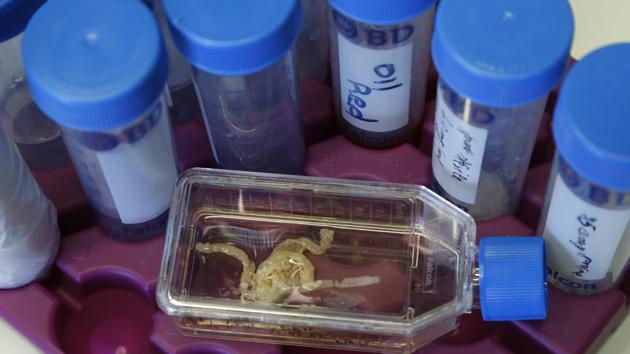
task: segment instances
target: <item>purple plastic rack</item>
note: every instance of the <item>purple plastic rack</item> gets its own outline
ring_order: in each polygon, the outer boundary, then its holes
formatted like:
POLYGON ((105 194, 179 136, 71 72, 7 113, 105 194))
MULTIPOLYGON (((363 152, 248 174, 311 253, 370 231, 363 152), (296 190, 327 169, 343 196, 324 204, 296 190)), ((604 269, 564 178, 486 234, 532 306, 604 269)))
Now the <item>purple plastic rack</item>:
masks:
MULTIPOLYGON (((234 354, 257 353, 269 354, 276 353, 303 354, 344 352, 336 351, 184 337, 178 333, 171 320, 157 308, 154 296, 164 240, 164 236, 140 243, 126 243, 109 237, 97 227, 74 170, 69 166, 57 171, 37 173, 36 178, 57 208, 63 237, 60 253, 50 278, 13 291, 0 291, 0 315, 46 353, 162 353, 185 354, 212 353, 234 354)), ((484 323, 478 311, 462 317, 457 330, 422 349, 418 353, 579 353, 595 351, 626 315, 626 294, 630 294, 630 276, 621 287, 596 296, 586 297, 573 296, 551 288, 549 292, 549 318, 544 321, 484 323)), ((338 133, 333 117, 332 95, 329 87, 313 81, 302 83, 303 115, 309 148, 306 171, 307 175, 430 185, 431 177, 430 153, 433 136, 434 95, 436 76, 432 70, 426 114, 418 144, 407 144, 388 150, 370 150, 354 145, 338 133)), ((479 237, 498 235, 531 235, 535 230, 542 205, 554 149, 549 127, 550 115, 548 111, 538 135, 527 181, 518 213, 477 224, 479 237)), ((174 127, 181 167, 212 166, 210 149, 202 121, 197 120, 174 127)))

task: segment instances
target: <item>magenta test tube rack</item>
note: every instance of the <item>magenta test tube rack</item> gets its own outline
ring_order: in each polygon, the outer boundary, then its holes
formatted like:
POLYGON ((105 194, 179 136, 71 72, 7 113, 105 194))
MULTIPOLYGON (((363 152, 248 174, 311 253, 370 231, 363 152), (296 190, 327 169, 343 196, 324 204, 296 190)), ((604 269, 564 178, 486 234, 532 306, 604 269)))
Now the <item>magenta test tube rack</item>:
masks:
MULTIPOLYGON (((44 281, 11 291, 0 291, 0 315, 46 353, 160 353, 187 354, 210 353, 235 354, 258 353, 331 353, 314 348, 302 348, 184 337, 180 335, 170 319, 157 308, 154 296, 164 242, 164 236, 140 243, 127 243, 110 238, 96 226, 89 207, 72 166, 55 171, 36 174, 36 178, 58 209, 63 239, 58 260, 51 276, 44 281)), ((544 321, 483 323, 478 311, 462 317, 459 329, 422 349, 418 353, 530 353, 534 352, 577 353, 596 350, 610 333, 619 325, 626 313, 626 295, 630 294, 630 276, 621 287, 596 296, 582 297, 565 294, 551 287, 549 291, 549 318, 544 321)), ((436 73, 432 70, 426 113, 418 145, 406 144, 390 150, 369 150, 356 146, 340 135, 334 123, 331 88, 314 81, 302 82, 302 104, 308 146, 308 160, 306 171, 307 175, 431 185, 430 155, 433 138, 433 122, 436 73)), ((517 214, 477 223, 479 237, 498 235, 531 235, 535 230, 544 199, 544 194, 554 149, 549 123, 555 95, 553 95, 539 133, 520 207, 517 214)), ((201 119, 174 127, 181 167, 212 166, 210 148, 201 119)))

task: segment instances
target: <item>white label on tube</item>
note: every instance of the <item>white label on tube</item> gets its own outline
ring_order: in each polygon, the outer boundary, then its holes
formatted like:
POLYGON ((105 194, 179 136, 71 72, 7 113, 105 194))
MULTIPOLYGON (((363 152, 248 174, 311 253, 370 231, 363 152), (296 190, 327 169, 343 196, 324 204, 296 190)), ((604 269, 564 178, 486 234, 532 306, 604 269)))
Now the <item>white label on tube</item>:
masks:
POLYGON ((630 221, 630 209, 608 209, 589 204, 574 194, 565 183, 560 174, 557 174, 555 181, 543 236, 547 245, 546 253, 551 267, 566 277, 591 281, 604 279, 608 271, 620 241, 630 221))
POLYGON ((385 132, 394 131, 408 125, 411 82, 412 52, 413 47, 412 43, 390 49, 368 49, 355 44, 339 33, 338 40, 340 75, 340 93, 342 115, 347 121, 356 127, 370 132, 385 132))
POLYGON ((473 204, 476 200, 477 190, 488 133, 486 129, 473 126, 465 122, 456 115, 444 101, 439 93, 436 108, 432 163, 434 175, 441 187, 454 197, 466 203, 473 204))
POLYGON ((138 141, 131 145, 123 144, 113 150, 96 154, 115 205, 122 222, 126 224, 135 224, 148 221, 160 215, 169 208, 172 191, 178 176, 167 111, 164 100, 161 100, 160 116, 155 126, 138 141))

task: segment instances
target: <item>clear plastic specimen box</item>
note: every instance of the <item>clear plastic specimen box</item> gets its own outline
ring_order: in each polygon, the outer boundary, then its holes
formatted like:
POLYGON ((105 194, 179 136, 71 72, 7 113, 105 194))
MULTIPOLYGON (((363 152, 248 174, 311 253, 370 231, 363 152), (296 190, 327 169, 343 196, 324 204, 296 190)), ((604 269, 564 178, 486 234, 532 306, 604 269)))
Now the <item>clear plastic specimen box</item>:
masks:
MULTIPOLYGON (((473 278, 476 254, 474 221, 469 216, 424 187, 292 176, 233 172, 208 169, 192 169, 184 173, 176 188, 170 216, 162 268, 157 293, 158 302, 163 311, 177 318, 177 324, 185 334, 288 344, 373 351, 410 352, 435 338, 456 328, 458 316, 470 310, 473 303, 473 278)), ((540 301, 544 296, 543 254, 541 248, 533 267, 531 262, 523 275, 535 274, 540 301)), ((501 319, 489 304, 486 320, 501 319)), ((496 238, 501 239, 543 241, 539 238, 496 238)), ((537 314, 512 314, 519 318, 531 318, 537 314)), ((494 263, 488 262, 485 270, 490 274, 494 263)), ((516 260, 520 256, 503 252, 516 260)), ((524 279, 520 284, 534 284, 524 279)))

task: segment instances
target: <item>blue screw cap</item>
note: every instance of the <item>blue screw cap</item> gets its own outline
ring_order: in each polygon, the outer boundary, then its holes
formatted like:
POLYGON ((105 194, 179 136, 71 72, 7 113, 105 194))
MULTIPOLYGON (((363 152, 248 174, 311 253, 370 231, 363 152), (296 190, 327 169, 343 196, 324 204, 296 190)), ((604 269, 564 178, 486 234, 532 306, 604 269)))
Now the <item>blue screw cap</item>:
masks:
POLYGON ((544 240, 540 237, 485 237, 480 240, 479 253, 479 264, 480 278, 479 285, 482 317, 486 321, 538 320, 547 318, 547 293, 545 269, 544 240))
POLYGON ((630 129, 630 43, 621 43, 604 47, 589 54, 576 63, 568 75, 561 90, 555 111, 552 129, 557 148, 560 154, 577 173, 589 181, 603 187, 630 193, 630 140, 628 136, 630 129))
POLYGON ((300 32, 302 19, 302 8, 299 0, 215 0, 209 1, 189 0, 164 0, 164 9, 175 45, 193 66, 206 72, 218 75, 231 76, 241 76, 257 72, 270 66, 282 58, 292 47, 300 32))
POLYGON ((167 57, 157 23, 149 9, 141 1, 118 0, 65 0, 47 2, 35 13, 24 33, 23 57, 27 79, 34 100, 45 114, 60 125, 83 131, 107 131, 127 125, 145 113, 164 91, 168 69, 167 57))
POLYGON ((479 104, 494 107, 512 107, 529 103, 548 94, 560 80, 565 71, 573 36, 574 25, 572 12, 568 0, 442 0, 438 8, 432 45, 433 59, 441 79, 459 94, 467 97, 479 104))
POLYGON ((367 24, 384 25, 391 25, 410 20, 418 16, 434 4, 436 0, 334 0, 330 0, 330 4, 338 11, 347 17, 367 24))
POLYGON ((46 1, 44 0, 0 0, 0 42, 7 40, 23 32, 28 22, 37 9, 46 1))

